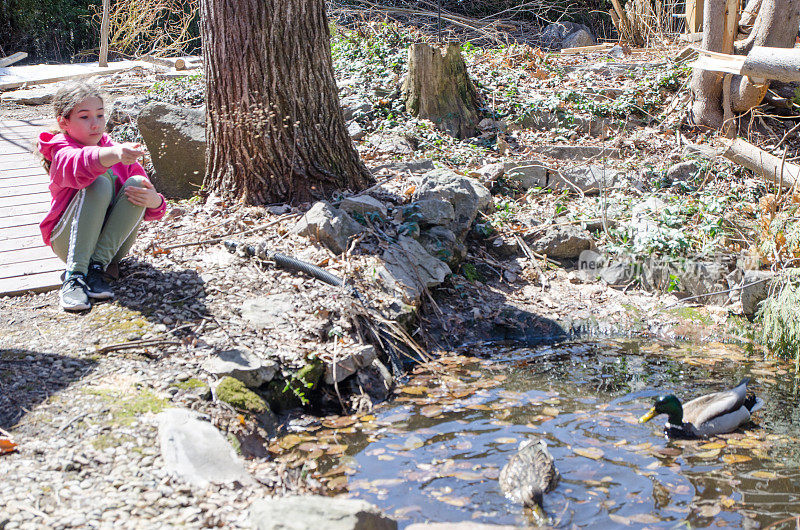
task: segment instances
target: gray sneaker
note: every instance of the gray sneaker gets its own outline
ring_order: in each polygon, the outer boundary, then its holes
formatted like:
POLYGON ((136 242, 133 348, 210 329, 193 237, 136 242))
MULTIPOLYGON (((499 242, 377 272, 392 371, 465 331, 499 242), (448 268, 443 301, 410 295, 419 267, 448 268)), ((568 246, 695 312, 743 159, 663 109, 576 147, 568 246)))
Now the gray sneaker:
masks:
POLYGON ((115 294, 106 280, 107 276, 105 272, 104 268, 101 264, 92 262, 89 266, 86 281, 86 293, 89 298, 100 300, 112 298, 115 294))
POLYGON ((59 295, 60 307, 66 311, 82 311, 92 308, 86 293, 86 285, 84 275, 79 273, 72 273, 67 278, 62 285, 59 295))

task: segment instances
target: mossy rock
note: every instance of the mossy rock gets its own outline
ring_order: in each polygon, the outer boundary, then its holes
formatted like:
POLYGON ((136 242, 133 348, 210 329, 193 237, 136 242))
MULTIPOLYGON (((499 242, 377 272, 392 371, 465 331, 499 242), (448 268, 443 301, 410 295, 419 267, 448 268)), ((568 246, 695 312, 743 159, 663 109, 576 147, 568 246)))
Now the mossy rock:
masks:
POLYGON ((255 413, 265 412, 268 408, 266 401, 254 392, 246 387, 241 381, 231 377, 224 377, 219 383, 216 389, 216 397, 238 409, 246 410, 255 413))

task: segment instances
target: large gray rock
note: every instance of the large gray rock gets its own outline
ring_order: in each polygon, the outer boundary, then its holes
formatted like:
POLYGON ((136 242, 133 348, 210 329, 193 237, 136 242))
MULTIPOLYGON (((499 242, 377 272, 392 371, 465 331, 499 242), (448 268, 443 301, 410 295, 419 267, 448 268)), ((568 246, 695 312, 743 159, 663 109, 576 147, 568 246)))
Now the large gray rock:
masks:
POLYGON ((417 240, 425 249, 429 254, 447 263, 452 267, 459 263, 466 255, 467 250, 465 244, 449 229, 443 226, 435 226, 428 229, 422 230, 417 240))
POLYGON ((306 496, 292 496, 271 498, 254 501, 250 508, 250 522, 255 530, 397 530, 397 523, 385 515, 376 507, 363 500, 335 498, 322 496, 310 495, 306 496))
POLYGON ((540 39, 543 45, 550 48, 556 49, 594 45, 596 42, 589 28, 584 25, 571 22, 558 22, 548 25, 542 32, 540 39))
POLYGON ((449 226, 455 219, 455 214, 454 209, 451 203, 443 200, 433 199, 424 199, 410 203, 402 209, 402 214, 404 222, 415 222, 422 226, 449 226))
POLYGON ((50 103, 60 86, 56 85, 43 85, 32 88, 21 89, 0 93, 0 101, 7 103, 14 103, 24 105, 42 105, 50 103))
POLYGON ((401 162, 394 162, 378 166, 370 170, 374 173, 377 173, 386 170, 404 175, 411 174, 413 175, 426 173, 435 169, 435 166, 432 160, 428 159, 415 159, 401 162))
POLYGON ((236 482, 243 485, 251 484, 255 482, 244 468, 233 448, 219 431, 208 422, 200 420, 195 412, 184 409, 168 409, 158 414, 156 418, 158 424, 160 448, 166 471, 197 487, 205 488, 212 484, 230 484, 236 482))
POLYGON ((311 237, 336 254, 340 254, 347 250, 350 239, 363 231, 364 227, 351 218, 347 213, 332 206, 328 202, 320 201, 315 204, 295 225, 292 229, 293 233, 311 237))
POLYGON ((437 169, 427 173, 420 178, 414 194, 414 200, 434 199, 450 202, 454 209, 455 219, 451 228, 458 237, 463 238, 466 234, 479 211, 488 207, 492 203, 490 191, 475 179, 459 175, 447 169, 437 169))
POLYGON ((615 186, 620 183, 619 172, 612 168, 593 165, 568 168, 563 168, 558 171, 554 171, 550 173, 548 181, 548 186, 553 189, 560 190, 569 190, 574 192, 579 189, 584 195, 595 195, 599 194, 601 189, 607 189, 615 186))
POLYGON ((351 95, 341 99, 340 103, 345 121, 350 121, 356 118, 366 117, 373 111, 373 107, 370 102, 358 95, 351 95))
POLYGON ((649 258, 642 263, 641 283, 644 288, 653 291, 671 292, 682 298, 692 296, 696 302, 710 304, 723 304, 728 301, 730 295, 727 278, 730 272, 730 265, 726 262, 675 258, 649 258))
POLYGON ((774 279, 777 275, 773 271, 746 270, 744 274, 741 287, 741 298, 743 315, 751 316, 755 315, 759 308, 760 303, 766 299, 769 295, 774 279))
POLYGON ((404 297, 410 303, 416 303, 425 289, 434 287, 442 283, 451 270, 444 262, 432 256, 415 240, 406 236, 399 236, 397 244, 388 246, 382 256, 384 264, 381 274, 388 287, 404 297))
POLYGON ((689 180, 696 175, 699 170, 699 165, 694 161, 684 161, 670 166, 666 173, 665 181, 667 185, 673 185, 678 183, 685 182, 689 180))
POLYGON ((262 359, 253 353, 244 349, 231 349, 223 351, 215 352, 203 365, 204 369, 220 378, 225 376, 229 376, 239 380, 249 388, 256 388, 270 381, 274 378, 278 365, 273 361, 262 359))
POLYGON ((356 213, 365 216, 369 214, 376 214, 385 219, 387 215, 387 209, 380 201, 368 195, 361 195, 344 198, 340 204, 340 209, 350 214, 356 213))
POLYGON ((547 187, 548 181, 548 168, 534 161, 529 162, 506 162, 504 166, 504 173, 506 181, 510 184, 524 191, 532 188, 541 187, 547 187))
POLYGON ((589 232, 575 225, 567 225, 565 226, 552 226, 548 228, 542 236, 530 244, 531 248, 538 253, 543 254, 556 259, 573 259, 578 258, 583 251, 592 249, 594 245, 593 240, 589 232))
POLYGON ((534 146, 532 151, 553 158, 561 160, 581 160, 604 157, 619 158, 621 153, 618 148, 578 145, 546 145, 542 146, 534 146))
POLYGON ((243 304, 241 310, 241 316, 258 328, 267 330, 276 328, 291 323, 293 316, 296 312, 295 306, 296 300, 294 296, 289 293, 277 293, 275 294, 246 300, 243 304))
POLYGON ((337 383, 354 374, 360 369, 368 367, 376 360, 377 356, 374 346, 370 345, 357 345, 338 354, 334 362, 325 362, 325 374, 324 378, 326 383, 331 385, 337 383))
POLYGON ((158 191, 171 198, 191 198, 202 184, 205 173, 205 113, 199 110, 183 108, 161 102, 153 102, 146 105, 140 112, 137 119, 138 128, 150 153, 155 171, 152 180, 158 191))

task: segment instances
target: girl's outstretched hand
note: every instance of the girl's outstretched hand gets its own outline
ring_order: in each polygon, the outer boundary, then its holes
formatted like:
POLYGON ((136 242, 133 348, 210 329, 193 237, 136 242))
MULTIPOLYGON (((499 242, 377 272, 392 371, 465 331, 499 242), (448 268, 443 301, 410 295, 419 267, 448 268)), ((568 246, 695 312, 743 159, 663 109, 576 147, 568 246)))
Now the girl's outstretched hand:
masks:
POLYGON ((153 185, 150 181, 145 179, 141 182, 143 187, 133 186, 127 186, 124 191, 128 200, 134 205, 151 209, 160 207, 162 203, 162 198, 156 191, 153 185))
POLYGON ((122 164, 129 165, 134 163, 145 154, 141 148, 141 144, 137 143, 124 143, 117 146, 119 159, 122 164))

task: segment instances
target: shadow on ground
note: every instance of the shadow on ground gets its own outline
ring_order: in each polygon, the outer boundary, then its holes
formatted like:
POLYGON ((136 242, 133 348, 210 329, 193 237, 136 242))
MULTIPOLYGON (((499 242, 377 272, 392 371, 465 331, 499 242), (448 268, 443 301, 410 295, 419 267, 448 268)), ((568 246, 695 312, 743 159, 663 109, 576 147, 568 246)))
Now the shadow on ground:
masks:
POLYGON ((76 381, 84 377, 94 370, 97 363, 95 361, 42 352, 14 348, 0 350, 0 428, 10 430, 33 408, 76 381))
POLYGON ((188 323, 195 322, 207 315, 205 282, 194 269, 170 270, 160 269, 145 261, 129 259, 123 261, 120 266, 121 277, 114 285, 116 301, 122 306, 138 312, 153 324, 163 324, 170 330, 174 330, 180 336, 180 327, 188 323))

